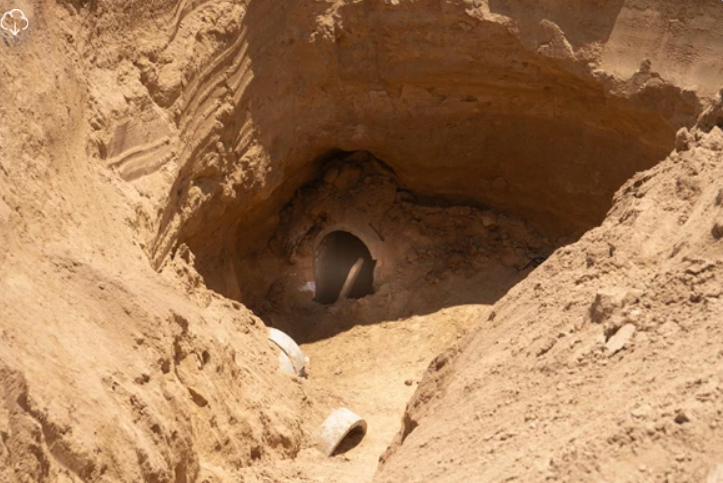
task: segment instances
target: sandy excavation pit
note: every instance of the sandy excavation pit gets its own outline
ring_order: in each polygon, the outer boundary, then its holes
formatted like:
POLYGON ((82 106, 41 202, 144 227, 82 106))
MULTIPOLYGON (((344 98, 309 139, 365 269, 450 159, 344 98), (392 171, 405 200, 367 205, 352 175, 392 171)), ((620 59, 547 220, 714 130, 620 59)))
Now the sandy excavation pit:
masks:
MULTIPOLYGON (((545 237, 523 220, 487 209, 442 204, 438 198, 435 205, 423 205, 412 192, 402 189, 393 170, 365 150, 351 153, 338 152, 326 157, 316 178, 298 189, 291 200, 274 219, 278 221, 267 241, 250 250, 241 238, 238 245, 249 254, 227 265, 208 264, 222 271, 201 273, 210 287, 214 280, 239 279, 239 301, 254 311, 265 324, 291 334, 311 360, 306 383, 330 411, 336 405, 353 408, 369 422, 369 431, 363 440, 356 432, 341 448, 348 466, 330 470, 326 464, 312 448, 300 457, 319 467, 314 474, 336 473, 348 481, 369 481, 378 459, 394 438, 406 403, 429 363, 437 354, 458 341, 508 289, 527 275, 565 239, 545 237), (344 298, 339 297, 357 261, 362 262, 344 298)), ((203 267, 205 261, 196 257, 195 267, 203 267)))
MULTIPOLYGON (((484 210, 467 206, 425 206, 410 192, 400 188, 394 172, 366 151, 339 154, 324 165, 317 179, 300 188, 278 216, 278 223, 267 242, 218 272, 201 272, 212 288, 214 280, 239 279, 239 300, 270 325, 281 329, 303 342, 324 338, 353 327, 432 313, 447 307, 472 304, 491 304, 535 266, 534 258, 548 256, 563 239, 544 237, 523 221, 488 209, 484 210), (360 259, 362 263, 345 299, 339 297, 351 270, 360 259)), ((203 267, 204 261, 196 258, 196 266, 203 267)))
MULTIPOLYGON (((378 460, 395 437, 407 402, 433 358, 455 344, 481 319, 488 316, 492 305, 558 247, 570 242, 574 234, 542 236, 540 229, 526 220, 487 208, 458 205, 439 196, 421 201, 413 192, 402 188, 394 170, 367 151, 345 152, 337 150, 325 156, 315 178, 297 189, 290 202, 271 218, 275 224, 267 239, 252 247, 239 235, 236 250, 246 255, 224 265, 196 258, 194 263, 211 289, 215 280, 238 280, 237 300, 252 310, 265 324, 291 334, 311 360, 306 383, 327 411, 340 407, 350 407, 361 414, 371 425, 363 440, 357 433, 342 445, 342 459, 325 462, 312 447, 301 452, 299 465, 311 464, 310 477, 333 474, 345 481, 370 481, 378 460), (351 274, 357 273, 347 291, 348 297, 339 298, 351 274)), ((241 224, 235 233, 242 234, 248 229, 241 224)))
MULTIPOLYGON (((723 404, 723 284, 723 94, 723 8, 716 2, 450 0, 154 0, 149 2, 16 0, 32 27, 0 48, 0 307, 0 482, 18 483, 420 483, 530 481, 721 482, 723 404), (366 434, 354 432, 331 458, 314 449, 313 434, 333 411, 343 406, 366 420, 366 434), (308 359, 304 378, 279 372, 279 345, 268 340, 270 326, 292 336, 308 359)), ((306 361, 287 359, 292 375, 306 361)))

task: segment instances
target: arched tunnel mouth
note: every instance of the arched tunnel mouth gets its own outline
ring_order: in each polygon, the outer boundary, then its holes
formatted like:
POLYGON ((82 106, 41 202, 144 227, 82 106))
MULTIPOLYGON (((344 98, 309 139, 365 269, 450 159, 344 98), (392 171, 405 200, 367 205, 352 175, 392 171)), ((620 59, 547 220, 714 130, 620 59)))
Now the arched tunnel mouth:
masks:
POLYGON ((324 304, 332 304, 341 298, 358 299, 374 293, 374 269, 376 261, 372 259, 371 253, 362 240, 347 231, 333 231, 325 236, 321 241, 316 251, 314 262, 315 266, 315 284, 316 290, 315 301, 324 304))

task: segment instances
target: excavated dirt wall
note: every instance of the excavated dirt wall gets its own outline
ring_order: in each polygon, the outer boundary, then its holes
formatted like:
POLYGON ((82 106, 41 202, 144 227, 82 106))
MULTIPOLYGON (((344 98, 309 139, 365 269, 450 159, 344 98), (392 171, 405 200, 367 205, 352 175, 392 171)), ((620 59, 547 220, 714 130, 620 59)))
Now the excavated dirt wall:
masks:
MULTIPOLYGON (((0 0, 0 10, 23 8, 32 27, 19 38, 0 36, 0 480, 14 482, 78 482, 367 481, 399 423, 403 427, 379 470, 378 481, 453 481, 522 479, 617 480, 639 475, 642 481, 699 481, 720 462, 720 296, 720 105, 699 118, 699 130, 687 131, 720 89, 723 11, 718 1, 509 2, 496 0, 234 1, 0 0), (309 311, 289 315, 274 297, 275 272, 291 274, 282 242, 291 240, 306 284, 316 245, 308 230, 290 230, 289 215, 318 197, 315 190, 339 155, 359 151, 384 162, 386 174, 374 171, 372 157, 354 163, 401 223, 382 218, 395 266, 370 298, 313 307, 294 279, 281 280, 309 311), (307 335, 312 362, 309 380, 281 376, 263 322, 234 298, 293 328, 294 317, 337 324, 307 335), (308 437, 331 409, 350 402, 359 404, 373 423, 358 452, 327 460, 310 451, 308 437), (557 254, 489 311, 488 306, 529 273, 520 264, 601 223, 620 185, 617 204, 602 227, 557 254), (402 404, 412 395, 419 369, 480 319, 471 337, 436 359, 402 419, 402 404), (612 355, 605 345, 624 325, 636 332, 612 355), (682 153, 625 183, 637 171, 657 165, 676 146, 682 153), (404 235, 427 247, 412 251, 404 235), (402 300, 385 306, 391 288, 402 300), (483 220, 493 213, 497 229, 483 220)), ((364 188, 350 205, 336 192, 331 206, 362 207, 364 188)))
MULTIPOLYGON (((179 169, 152 250, 158 264, 180 243, 186 243, 201 259, 233 259, 238 238, 247 239, 247 251, 262 245, 275 225, 274 217, 300 186, 317 176, 321 158, 334 150, 368 150, 397 172, 400 186, 425 199, 494 207, 523 217, 558 234, 579 232, 601 222, 612 194, 633 172, 652 166, 672 149, 676 129, 692 123, 700 110, 695 93, 669 85, 643 57, 638 70, 622 80, 598 71, 602 47, 620 10, 585 4, 571 19, 590 31, 572 44, 553 20, 543 20, 534 28, 499 13, 500 6, 462 2, 440 3, 428 1, 403 3, 367 2, 344 4, 297 2, 255 3, 233 9, 238 18, 216 4, 194 10, 169 44, 153 56, 169 58, 162 67, 148 60, 142 64, 151 96, 175 114, 182 146, 178 154, 179 169), (183 55, 184 27, 212 40, 195 56, 183 55)), ((235 292, 232 280, 226 292, 235 292)))
POLYGON ((511 290, 462 342, 434 360, 406 410, 401 431, 383 458, 374 482, 415 481, 419 482, 539 480, 568 481, 720 481, 723 469, 721 456, 723 381, 722 329, 719 322, 723 311, 723 185, 723 99, 719 99, 692 132, 682 131, 678 148, 663 164, 634 176, 617 192, 614 206, 602 226, 590 231, 576 243, 560 249, 526 280, 511 290), (534 329, 542 323, 545 331, 534 329))

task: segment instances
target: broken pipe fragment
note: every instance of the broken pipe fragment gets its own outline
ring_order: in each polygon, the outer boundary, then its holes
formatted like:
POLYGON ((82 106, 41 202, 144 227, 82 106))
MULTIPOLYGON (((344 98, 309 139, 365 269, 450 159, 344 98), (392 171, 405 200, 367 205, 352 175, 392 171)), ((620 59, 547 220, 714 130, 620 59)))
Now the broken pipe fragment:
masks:
POLYGON ((317 449, 327 456, 331 456, 339 446, 342 441, 352 432, 357 429, 361 430, 363 434, 366 434, 367 424, 365 420, 346 408, 339 408, 330 415, 321 425, 314 437, 314 442, 317 449))
POLYGON ((281 371, 290 375, 304 375, 306 359, 301 349, 292 338, 283 332, 274 328, 270 328, 268 338, 283 351, 279 354, 279 362, 281 371))

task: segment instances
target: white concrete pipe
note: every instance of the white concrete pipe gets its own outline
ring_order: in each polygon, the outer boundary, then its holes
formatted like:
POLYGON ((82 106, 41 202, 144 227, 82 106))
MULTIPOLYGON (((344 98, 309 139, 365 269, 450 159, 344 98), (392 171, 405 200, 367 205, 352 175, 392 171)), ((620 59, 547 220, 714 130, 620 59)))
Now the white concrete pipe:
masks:
POLYGON ((348 409, 344 408, 339 408, 328 417, 321 425, 314 438, 314 442, 317 449, 327 456, 331 456, 347 435, 355 429, 360 428, 363 434, 366 434, 367 424, 365 420, 348 409))
POLYGON ((283 350, 279 350, 278 358, 279 362, 279 369, 281 372, 290 376, 294 376, 298 374, 290 358, 286 354, 283 350))
POLYGON ((279 358, 281 371, 291 375, 303 375, 306 363, 306 359, 300 348, 291 337, 279 330, 274 328, 270 328, 268 338, 282 350, 288 362, 280 354, 279 358), (290 363, 291 369, 288 368, 290 363))

